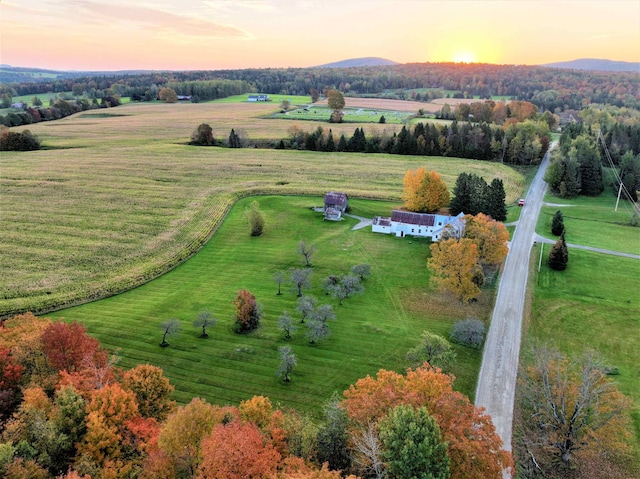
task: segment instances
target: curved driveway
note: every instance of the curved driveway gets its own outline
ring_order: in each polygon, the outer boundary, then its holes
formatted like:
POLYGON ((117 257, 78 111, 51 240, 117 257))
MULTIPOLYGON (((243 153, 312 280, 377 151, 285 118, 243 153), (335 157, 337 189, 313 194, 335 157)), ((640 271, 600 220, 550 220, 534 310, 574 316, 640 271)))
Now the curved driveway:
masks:
POLYGON ((512 421, 523 317, 530 251, 534 240, 535 228, 547 185, 542 178, 550 160, 547 152, 531 185, 512 240, 500 281, 495 305, 483 352, 483 358, 476 391, 475 404, 486 409, 504 443, 504 449, 511 451, 512 421))

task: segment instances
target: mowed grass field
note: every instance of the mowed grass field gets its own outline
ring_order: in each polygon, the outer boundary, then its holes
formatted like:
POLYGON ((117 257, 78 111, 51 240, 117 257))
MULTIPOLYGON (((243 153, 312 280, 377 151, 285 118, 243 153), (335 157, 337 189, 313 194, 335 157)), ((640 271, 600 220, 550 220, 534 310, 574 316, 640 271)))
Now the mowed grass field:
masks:
MULTIPOLYGON (((180 263, 204 245, 238 197, 254 194, 302 194, 321 195, 330 190, 344 191, 352 197, 399 200, 405 171, 422 166, 438 171, 451 188, 460 172, 474 172, 489 181, 495 177, 503 178, 509 204, 517 200, 525 186, 521 173, 501 164, 459 159, 274 150, 194 147, 187 144, 194 129, 202 122, 210 123, 217 138, 226 138, 231 128, 237 128, 250 138, 285 138, 292 121, 261 119, 277 105, 252 103, 157 104, 129 104, 111 109, 84 112, 58 121, 29 125, 29 129, 42 140, 45 149, 34 152, 2 152, 0 182, 0 211, 3 227, 0 231, 0 316, 19 311, 45 311, 91 298, 105 297, 140 284, 180 263)), ((386 129, 391 132, 397 125, 328 125, 337 135, 343 131, 350 135, 356 127, 362 126, 367 134, 386 129)), ((301 128, 313 131, 319 124, 300 123, 301 128)))
MULTIPOLYGON (((428 330, 448 337, 453 321, 471 316, 487 320, 491 311, 492 291, 486 292, 478 303, 464 307, 447 295, 431 291, 426 264, 429 241, 375 234, 369 228, 353 231, 354 219, 338 222, 326 222, 311 207, 322 203, 322 197, 260 196, 239 200, 212 239, 190 260, 158 279, 126 293, 52 314, 47 316, 82 322, 108 349, 120 348, 121 366, 130 367, 138 363, 149 362, 161 367, 177 389, 174 397, 182 403, 197 395, 219 404, 235 404, 254 395, 265 395, 277 403, 316 415, 333 391, 342 392, 359 378, 375 374, 381 368, 403 371, 406 366, 404 355, 416 343, 421 332, 428 330), (305 324, 299 324, 296 294, 284 285, 281 297, 273 280, 274 272, 302 266, 303 260, 296 250, 300 239, 312 243, 316 249, 312 262, 312 288, 309 293, 334 306, 336 320, 329 323, 332 334, 326 341, 311 346, 305 336, 305 324), (365 294, 345 299, 342 306, 322 291, 321 282, 324 276, 346 274, 352 265, 366 262, 372 266, 372 276, 365 280, 365 294), (239 289, 249 289, 264 307, 263 326, 256 332, 240 336, 232 331, 234 312, 232 302, 239 289), (291 383, 286 384, 275 377, 278 361, 278 346, 291 345, 298 359, 291 383), (244 211, 254 199, 258 201, 267 223, 262 237, 251 237, 244 211), (213 312, 219 321, 207 340, 198 338, 199 329, 190 326, 197 314, 206 308, 213 312), (159 348, 162 335, 158 325, 168 318, 180 318, 183 330, 167 339, 171 347, 159 348), (278 318, 285 310, 292 314, 300 328, 291 340, 285 340, 277 325, 278 318)), ((481 355, 479 351, 455 346, 459 359, 451 371, 457 376, 456 387, 466 394, 473 394, 481 355)), ((353 212, 360 215, 387 214, 396 202, 352 200, 353 212)))
MULTIPOLYGON (((634 430, 632 440, 636 453, 640 456, 640 298, 640 260, 597 253, 569 248, 569 267, 563 272, 551 270, 546 263, 550 246, 545 244, 541 271, 530 276, 534 282, 532 310, 523 347, 525 353, 534 341, 551 342, 566 354, 578 358, 590 349, 602 354, 606 366, 619 368, 620 375, 611 377, 622 392, 633 399, 632 417, 634 430)), ((532 258, 535 258, 536 269, 540 250, 538 245, 533 248, 532 258)))
POLYGON ((622 199, 615 212, 616 197, 608 189, 597 197, 589 197, 581 196, 571 199, 560 198, 548 193, 544 201, 552 206, 543 206, 537 227, 537 233, 548 238, 555 238, 551 233, 551 225, 554 214, 559 210, 562 212, 566 231, 566 241, 569 243, 640 255, 640 228, 631 226, 630 221, 633 214, 633 206, 622 199))
MULTIPOLYGON (((535 341, 551 341, 566 354, 578 357, 590 349, 602 354, 607 366, 620 368, 620 376, 611 376, 622 392, 634 400, 632 415, 634 431, 632 440, 636 453, 640 454, 640 260, 569 248, 569 264, 567 270, 560 272, 551 270, 546 263, 551 245, 544 245, 541 272, 533 275, 535 279, 532 312, 523 351, 535 341)), ((579 197, 567 200, 548 193, 544 201, 552 206, 543 206, 536 231, 547 238, 555 238, 551 233, 551 222, 556 210, 562 210, 566 232, 566 242, 634 254, 640 254, 640 229, 629 224, 633 212, 631 204, 621 201, 617 212, 614 211, 616 198, 608 189, 598 197, 579 197)), ((532 258, 539 258, 540 244, 533 248, 532 258)))

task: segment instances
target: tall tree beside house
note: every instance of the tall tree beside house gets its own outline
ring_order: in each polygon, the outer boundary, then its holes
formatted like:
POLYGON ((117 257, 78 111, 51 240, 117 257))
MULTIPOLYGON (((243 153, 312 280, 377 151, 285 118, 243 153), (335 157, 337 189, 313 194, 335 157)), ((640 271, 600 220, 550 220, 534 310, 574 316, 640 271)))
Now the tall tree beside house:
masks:
POLYGON ((478 261, 479 260, 477 247, 471 239, 463 238, 458 241, 451 239, 434 243, 430 247, 432 257, 428 259, 427 264, 432 274, 431 279, 436 286, 451 292, 461 301, 465 303, 480 296, 480 290, 474 279, 480 268, 478 261))
MULTIPOLYGON (((487 206, 489 202, 488 198, 490 193, 489 187, 484 179, 472 173, 468 173, 462 172, 457 179, 453 191, 453 197, 449 205, 450 214, 455 216, 461 213, 475 215, 481 212, 489 213, 487 206)), ((498 206, 500 195, 500 186, 496 185, 496 189, 490 194, 495 195, 491 201, 492 206, 495 204, 496 214, 500 214, 500 209, 498 206)), ((506 218, 506 209, 503 204, 502 208, 505 208, 505 220, 506 218)), ((504 194, 504 189, 502 186, 502 194, 504 194)), ((505 198, 502 198, 503 203, 505 198)))
POLYGON ((506 198, 503 181, 498 178, 494 178, 488 188, 486 200, 486 211, 482 211, 490 216, 495 220, 503 222, 507 219, 506 198))
POLYGON ((404 188, 402 197, 405 202, 405 207, 410 211, 427 213, 436 211, 449 203, 450 198, 448 188, 438 173, 434 171, 428 171, 423 166, 415 170, 408 170, 403 180, 404 188))
POLYGON ((568 264, 568 249, 565 240, 564 231, 560 237, 552 247, 549 256, 548 261, 551 268, 555 270, 562 271, 566 269, 568 264))

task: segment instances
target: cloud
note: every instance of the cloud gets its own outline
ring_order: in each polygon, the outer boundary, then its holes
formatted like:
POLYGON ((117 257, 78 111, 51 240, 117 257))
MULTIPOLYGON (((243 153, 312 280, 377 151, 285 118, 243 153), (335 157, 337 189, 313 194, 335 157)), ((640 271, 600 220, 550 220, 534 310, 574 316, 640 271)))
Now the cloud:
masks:
MULTIPOLYGON (((177 34, 185 36, 207 37, 211 38, 215 37, 236 38, 242 39, 251 38, 250 34, 239 28, 214 22, 206 19, 191 17, 141 6, 117 5, 108 5, 87 0, 73 0, 68 3, 73 7, 81 9, 94 16, 93 20, 101 19, 105 24, 111 22, 136 24, 150 29, 159 33, 172 34, 177 34)), ((184 12, 188 14, 188 6, 184 12)))

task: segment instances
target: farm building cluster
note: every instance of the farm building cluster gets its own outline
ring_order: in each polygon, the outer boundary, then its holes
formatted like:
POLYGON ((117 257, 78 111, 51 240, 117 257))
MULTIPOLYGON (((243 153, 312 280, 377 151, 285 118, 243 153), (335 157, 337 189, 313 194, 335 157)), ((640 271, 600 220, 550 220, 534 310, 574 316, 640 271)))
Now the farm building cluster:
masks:
POLYGON ((390 217, 382 217, 378 216, 374 217, 372 224, 372 231, 377 233, 394 234, 398 237, 408 236, 429 238, 435 241, 441 239, 446 228, 452 228, 458 235, 464 230, 463 212, 456 216, 420 213, 398 210, 393 210, 390 217))
MULTIPOLYGON (((455 216, 421 213, 399 210, 393 210, 390 217, 375 216, 372 220, 372 232, 387 234, 393 234, 398 237, 410 236, 428 238, 434 241, 442 239, 445 229, 449 228, 456 236, 461 236, 464 230, 464 212, 455 216)), ((324 220, 341 221, 348 207, 348 198, 345 193, 333 192, 327 192, 324 198, 324 220)))

